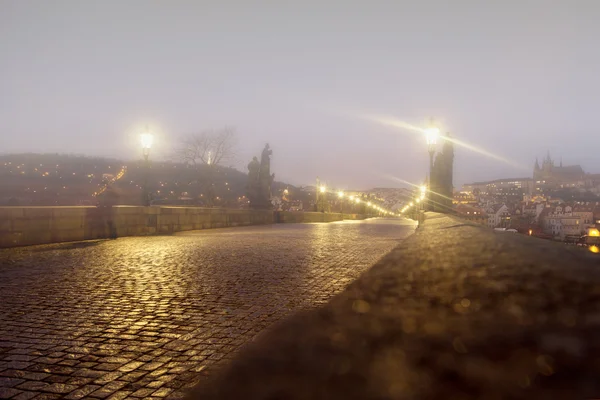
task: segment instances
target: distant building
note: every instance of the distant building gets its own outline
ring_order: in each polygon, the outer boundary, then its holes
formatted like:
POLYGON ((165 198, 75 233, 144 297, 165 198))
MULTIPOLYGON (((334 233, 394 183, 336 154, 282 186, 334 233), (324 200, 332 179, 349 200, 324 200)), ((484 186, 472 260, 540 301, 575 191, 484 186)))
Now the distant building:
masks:
POLYGON ((539 160, 536 159, 533 172, 533 178, 536 184, 536 190, 540 192, 565 188, 569 188, 584 187, 586 183, 586 176, 581 166, 580 165, 562 166, 562 160, 557 167, 549 152, 540 167, 539 160))
POLYGON ((579 218, 581 226, 580 229, 582 234, 589 228, 595 226, 594 215, 594 205, 575 205, 573 208, 572 215, 579 218))
POLYGON ((483 195, 491 195, 500 198, 506 202, 518 202, 522 200, 525 195, 533 195, 534 191, 534 180, 531 178, 508 178, 482 182, 477 182, 463 185, 463 189, 462 192, 476 196, 483 195))
POLYGON ((303 206, 303 202, 298 200, 292 200, 290 203, 289 211, 303 211, 304 207, 303 206))
POLYGON ((497 204, 487 208, 486 211, 488 217, 487 222, 487 226, 491 228, 501 227, 506 228, 510 226, 510 212, 508 207, 504 204, 497 204))
POLYGON ((553 237, 562 241, 575 240, 586 232, 590 228, 594 226, 594 210, 593 206, 587 205, 577 205, 573 206, 568 204, 559 204, 548 208, 542 214, 541 221, 544 232, 553 236, 553 237))
POLYGON ((453 194, 453 204, 475 204, 477 203, 477 199, 473 194, 472 192, 458 192, 453 194))
POLYGON ((277 211, 281 211, 282 209, 283 202, 281 197, 277 196, 272 196, 271 199, 271 203, 272 209, 277 211))
POLYGON ((545 207, 545 202, 539 202, 537 203, 527 203, 523 205, 522 210, 522 215, 526 216, 531 217, 533 221, 538 221, 539 217, 544 209, 545 207))
POLYGON ((598 196, 600 196, 600 174, 586 174, 585 177, 585 187, 592 193, 598 196))
POLYGON ((458 204, 454 209, 457 215, 461 218, 481 225, 488 226, 488 217, 486 213, 480 208, 464 204, 458 204))

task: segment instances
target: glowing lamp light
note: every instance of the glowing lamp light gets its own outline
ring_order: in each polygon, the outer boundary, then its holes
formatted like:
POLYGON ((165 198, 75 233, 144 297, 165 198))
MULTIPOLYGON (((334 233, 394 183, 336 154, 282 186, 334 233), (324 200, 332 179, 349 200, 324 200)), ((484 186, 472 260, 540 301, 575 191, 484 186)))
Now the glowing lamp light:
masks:
POLYGON ((153 135, 150 133, 144 133, 140 135, 141 140, 142 148, 148 150, 152 147, 154 139, 153 135))
POLYGON ((439 128, 435 127, 430 127, 425 130, 426 140, 428 145, 433 145, 437 144, 437 140, 440 132, 439 128))
POLYGON ((339 197, 342 198, 344 197, 344 193, 343 191, 339 191, 338 194, 339 197))
POLYGON ((590 228, 589 231, 588 235, 592 237, 600 237, 600 231, 598 229, 594 228, 590 228))
POLYGON ((321 186, 319 189, 321 193, 325 193, 326 191, 326 186, 321 186))
POLYGON ((420 187, 420 191, 423 196, 425 194, 427 189, 425 185, 421 185, 420 187))
POLYGON ((600 248, 598 246, 594 245, 593 245, 589 247, 589 250, 593 253, 600 253, 600 248))

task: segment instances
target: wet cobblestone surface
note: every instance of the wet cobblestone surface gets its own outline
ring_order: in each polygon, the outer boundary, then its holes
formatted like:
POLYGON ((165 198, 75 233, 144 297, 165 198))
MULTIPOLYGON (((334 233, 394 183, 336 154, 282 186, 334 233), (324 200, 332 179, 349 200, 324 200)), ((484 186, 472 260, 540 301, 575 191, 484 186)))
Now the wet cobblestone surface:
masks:
POLYGON ((413 231, 414 227, 407 222, 386 220, 323 224, 294 224, 189 232, 171 236, 124 238, 106 241, 38 246, 0 251, 0 399, 98 399, 181 398, 186 390, 231 358, 238 349, 270 325, 293 311, 322 304, 338 293, 413 231))

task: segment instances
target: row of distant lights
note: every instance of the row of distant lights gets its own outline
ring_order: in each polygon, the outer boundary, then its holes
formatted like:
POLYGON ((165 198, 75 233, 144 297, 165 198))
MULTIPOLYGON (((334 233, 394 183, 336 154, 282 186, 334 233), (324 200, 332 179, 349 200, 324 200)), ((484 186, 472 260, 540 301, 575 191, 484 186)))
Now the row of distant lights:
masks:
POLYGON ((116 176, 108 183, 103 186, 99 191, 95 192, 94 192, 93 196, 96 197, 106 191, 110 183, 111 184, 112 184, 123 177, 125 175, 126 171, 126 166, 123 166, 122 168, 116 176))
MULTIPOLYGON (((348 197, 349 201, 358 204, 363 203, 368 207, 370 207, 379 212, 385 215, 394 215, 394 213, 379 206, 369 201, 365 202, 363 201, 357 196, 350 195, 348 197)), ((338 191, 337 194, 340 199, 346 198, 346 194, 342 191, 338 191)), ((321 186, 318 190, 322 193, 326 193, 327 191, 326 186, 321 186)))
POLYGON ((421 186, 420 187, 420 196, 413 202, 411 202, 407 205, 400 211, 399 215, 401 215, 411 208, 412 207, 421 203, 421 201, 424 201, 427 190, 427 186, 423 185, 421 186))

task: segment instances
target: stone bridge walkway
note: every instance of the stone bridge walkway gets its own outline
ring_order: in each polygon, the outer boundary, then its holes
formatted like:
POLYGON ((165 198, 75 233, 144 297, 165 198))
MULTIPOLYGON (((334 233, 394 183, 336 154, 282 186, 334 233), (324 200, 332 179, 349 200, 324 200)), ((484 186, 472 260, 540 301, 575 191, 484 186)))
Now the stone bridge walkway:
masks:
POLYGON ((405 221, 376 219, 328 224, 291 224, 192 232, 169 236, 122 238, 117 240, 50 245, 0 250, 0 399, 68 399, 181 398, 184 391, 232 357, 236 350, 274 322, 293 311, 318 305, 328 300, 411 233, 415 226, 405 221))

